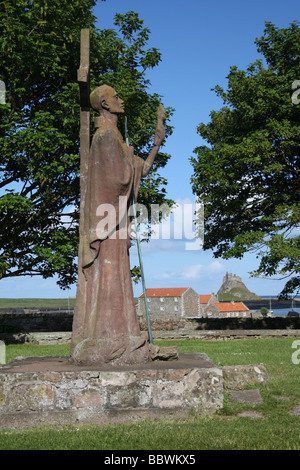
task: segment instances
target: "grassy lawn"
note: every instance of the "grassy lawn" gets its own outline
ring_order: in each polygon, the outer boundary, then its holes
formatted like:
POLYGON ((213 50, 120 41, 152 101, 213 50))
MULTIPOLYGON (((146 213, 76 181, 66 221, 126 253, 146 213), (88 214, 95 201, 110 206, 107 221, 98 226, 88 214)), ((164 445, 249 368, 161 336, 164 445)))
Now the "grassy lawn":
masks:
POLYGON ((0 308, 63 308, 74 307, 75 303, 75 298, 48 299, 40 298, 15 298, 17 299, 9 298, 0 298, 0 308))
MULTIPOLYGON (((156 341, 160 345, 177 345, 179 352, 205 352, 217 366, 264 363, 268 373, 269 381, 267 386, 254 386, 260 390, 264 403, 257 405, 247 405, 230 401, 229 393, 225 393, 224 408, 212 417, 202 418, 193 414, 186 420, 153 420, 129 424, 103 426, 87 425, 52 427, 14 431, 10 430, 0 431, 0 450, 9 449, 29 449, 70 450, 74 449, 113 450, 214 450, 222 449, 231 450, 300 450, 300 416, 291 416, 288 411, 300 404, 300 366, 292 363, 292 348, 293 338, 280 338, 276 339, 239 340, 217 342, 200 340, 156 341), (256 411, 262 415, 262 419, 239 417, 238 414, 246 410, 256 411)), ((7 362, 17 356, 34 355, 69 355, 69 346, 41 346, 26 344, 22 345, 7 345, 7 362)))

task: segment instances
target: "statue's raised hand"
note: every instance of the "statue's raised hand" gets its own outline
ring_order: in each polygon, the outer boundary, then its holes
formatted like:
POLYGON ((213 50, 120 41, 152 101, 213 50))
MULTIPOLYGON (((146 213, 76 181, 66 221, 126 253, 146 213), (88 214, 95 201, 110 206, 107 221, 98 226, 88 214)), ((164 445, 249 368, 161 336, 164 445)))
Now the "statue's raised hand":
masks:
POLYGON ((162 104, 160 104, 157 111, 157 125, 155 134, 154 145, 156 145, 160 146, 165 137, 164 119, 165 120, 166 119, 166 115, 165 110, 162 104))

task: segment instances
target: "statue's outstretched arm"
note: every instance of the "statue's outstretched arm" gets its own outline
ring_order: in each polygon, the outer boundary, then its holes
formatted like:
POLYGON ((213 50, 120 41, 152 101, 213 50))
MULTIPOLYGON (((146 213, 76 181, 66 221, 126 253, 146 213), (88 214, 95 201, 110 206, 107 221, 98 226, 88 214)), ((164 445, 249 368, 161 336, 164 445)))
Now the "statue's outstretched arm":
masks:
POLYGON ((162 104, 160 104, 157 113, 157 125, 155 134, 154 145, 147 158, 144 164, 142 173, 142 177, 146 177, 148 173, 152 166, 159 149, 160 146, 165 137, 165 133, 164 122, 166 116, 165 114, 165 110, 162 104))

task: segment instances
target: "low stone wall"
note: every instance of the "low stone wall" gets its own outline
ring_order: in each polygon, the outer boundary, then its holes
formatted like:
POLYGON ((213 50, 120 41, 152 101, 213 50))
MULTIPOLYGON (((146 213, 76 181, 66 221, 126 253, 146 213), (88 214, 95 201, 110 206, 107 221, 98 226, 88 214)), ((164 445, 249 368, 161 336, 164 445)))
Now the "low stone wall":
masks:
POLYGON ((25 358, 17 360, 0 368, 0 428, 16 428, 49 424, 94 423, 98 424, 117 423, 142 419, 172 415, 184 416, 192 409, 201 415, 212 414, 223 406, 223 378, 222 369, 215 367, 206 354, 182 354, 176 362, 156 361, 138 366, 104 369, 78 367, 68 363, 68 358, 25 358))
POLYGON ((59 310, 47 309, 17 309, 0 309, 0 339, 8 343, 11 342, 21 342, 30 341, 30 335, 31 333, 72 332, 73 310, 57 309, 59 310))
POLYGON ((300 338, 300 330, 292 329, 282 329, 278 330, 272 329, 261 330, 263 329, 249 330, 198 330, 194 330, 182 329, 180 330, 157 330, 152 332, 153 339, 167 340, 196 339, 218 341, 236 340, 253 339, 268 339, 281 337, 300 338))
MULTIPOLYGON (((151 320, 151 327, 153 338, 169 338, 236 339, 248 337, 252 338, 286 336, 300 336, 300 318, 274 316, 269 318, 202 318, 180 319, 151 320)), ((31 342, 39 344, 61 344, 69 342, 71 338, 73 315, 72 310, 7 309, 0 309, 0 338, 5 344, 31 342)), ((147 332, 147 321, 140 320, 141 329, 147 332)))
MULTIPOLYGON (((269 330, 300 329, 300 318, 292 317, 288 317, 272 316, 274 317, 260 318, 200 318, 180 319, 151 320, 151 328, 153 331, 162 330, 168 331, 179 330, 177 331, 186 330, 204 331, 211 330, 262 330, 266 329, 269 330)), ((147 329, 147 325, 146 321, 140 321, 141 328, 145 330, 147 329)))
MULTIPOLYGON (((293 338, 300 337, 300 330, 291 329, 279 330, 194 330, 180 329, 182 330, 158 330, 152 331, 152 336, 154 340, 158 340, 197 339, 219 341, 224 341, 238 339, 257 339, 268 338, 289 337, 293 338)), ((32 332, 27 334, 26 333, 10 335, 8 336, 0 334, 0 340, 4 341, 6 344, 17 343, 25 343, 25 342, 42 345, 46 345, 67 344, 71 342, 72 332, 32 332)))
MULTIPOLYGON (((275 316, 264 318, 213 318, 167 319, 151 319, 151 328, 153 331, 162 330, 168 331, 185 329, 192 330, 229 330, 280 329, 300 329, 300 318, 275 316)), ((56 332, 54 331, 68 332, 72 331, 73 309, 61 309, 57 310, 49 309, 0 309, 0 334, 8 333, 35 332, 56 332)), ((145 319, 140 319, 141 330, 147 330, 147 323, 145 319)))

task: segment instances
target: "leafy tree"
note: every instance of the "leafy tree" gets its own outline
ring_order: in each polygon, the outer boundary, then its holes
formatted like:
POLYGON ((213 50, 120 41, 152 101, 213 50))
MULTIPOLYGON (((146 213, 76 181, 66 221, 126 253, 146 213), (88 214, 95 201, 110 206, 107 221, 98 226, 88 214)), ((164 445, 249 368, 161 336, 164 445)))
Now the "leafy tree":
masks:
MULTIPOLYGON (((155 130, 155 113, 160 97, 156 94, 151 95, 146 91, 149 84, 146 78, 146 69, 157 66, 161 58, 157 49, 147 49, 146 45, 150 32, 134 12, 116 16, 115 23, 120 30, 120 35, 114 29, 98 30, 95 26, 96 19, 92 12, 97 0, 32 0, 5 0, 0 3, 0 79, 6 84, 6 103, 0 103, 0 174, 0 278, 24 275, 41 275, 45 278, 58 274, 58 284, 64 289, 76 280, 77 271, 79 184, 79 88, 77 82, 77 70, 79 66, 80 32, 81 28, 90 28, 91 40, 91 86, 107 83, 115 87, 125 100, 131 141, 142 157, 146 154, 155 130)), ((145 181, 142 196, 142 202, 172 202, 166 199, 165 181, 159 174, 159 168, 165 165, 170 156, 160 153, 154 170, 145 181)), ((167 135, 171 134, 171 127, 167 126, 167 135)), ((173 112, 169 108, 168 117, 173 112)))
POLYGON ((271 22, 266 22, 264 36, 255 41, 259 52, 263 54, 264 60, 258 60, 249 66, 246 71, 231 66, 228 78, 228 88, 225 92, 219 85, 213 88, 225 105, 218 111, 211 111, 209 124, 200 123, 198 133, 208 143, 193 150, 196 156, 191 159, 194 172, 192 178, 193 191, 201 198, 205 205, 205 227, 204 248, 213 249, 215 256, 227 259, 232 257, 241 258, 247 251, 254 251, 259 261, 258 269, 251 274, 265 277, 277 275, 288 280, 280 296, 296 293, 300 286, 299 267, 300 250, 299 223, 300 218, 299 193, 300 105, 295 104, 295 92, 292 88, 300 77, 300 36, 299 23, 295 22, 284 29, 278 29, 271 22))
POLYGON ((264 318, 265 317, 268 315, 269 311, 266 307, 262 307, 260 310, 260 312, 264 318))

